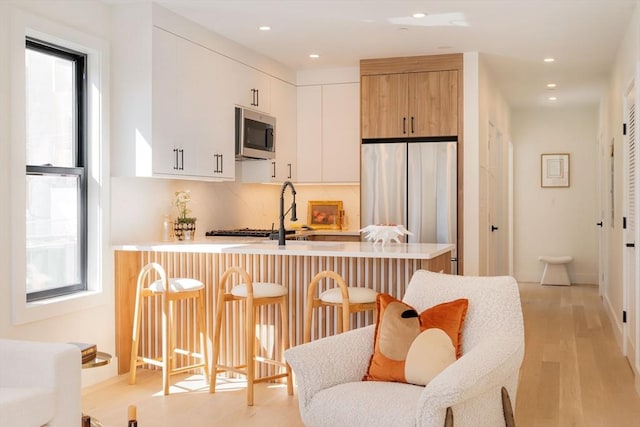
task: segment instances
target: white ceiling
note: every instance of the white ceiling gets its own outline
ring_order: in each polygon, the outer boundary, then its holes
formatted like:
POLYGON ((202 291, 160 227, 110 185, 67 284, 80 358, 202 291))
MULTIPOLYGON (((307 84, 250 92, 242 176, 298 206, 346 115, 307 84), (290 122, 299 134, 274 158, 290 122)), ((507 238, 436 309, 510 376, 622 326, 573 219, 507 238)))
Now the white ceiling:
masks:
MULTIPOLYGON (((158 3, 224 36, 276 60, 295 70, 306 69, 357 66, 360 59, 382 57, 422 55, 477 51, 483 55, 497 83, 512 106, 516 107, 553 104, 547 99, 551 94, 559 98, 554 104, 559 106, 598 102, 616 53, 637 4, 636 0, 480 0, 454 1, 344 0, 153 0, 158 3), (410 17, 414 12, 426 12, 428 17, 420 19, 410 17), (555 63, 546 64, 541 60, 548 56, 555 57, 555 63), (550 81, 559 86, 552 92, 545 87, 550 81), (257 30, 260 25, 268 25, 273 29, 267 32, 257 30), (320 59, 312 60, 307 56, 311 53, 319 53, 320 59)), ((124 0, 106 0, 115 4, 124 0)))

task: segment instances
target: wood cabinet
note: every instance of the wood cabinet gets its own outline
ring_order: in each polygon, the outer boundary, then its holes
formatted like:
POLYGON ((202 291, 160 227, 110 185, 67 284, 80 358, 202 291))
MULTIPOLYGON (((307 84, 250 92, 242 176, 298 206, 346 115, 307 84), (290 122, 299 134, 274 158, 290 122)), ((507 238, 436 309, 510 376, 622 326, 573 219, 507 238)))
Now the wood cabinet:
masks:
POLYGON ((445 70, 439 71, 382 74, 362 76, 361 86, 362 126, 362 138, 392 138, 454 136, 458 134, 458 70, 445 70))
POLYGON ((338 183, 359 182, 360 139, 358 126, 359 120, 359 83, 333 84, 303 86, 298 88, 298 182, 320 183, 340 182, 338 183))

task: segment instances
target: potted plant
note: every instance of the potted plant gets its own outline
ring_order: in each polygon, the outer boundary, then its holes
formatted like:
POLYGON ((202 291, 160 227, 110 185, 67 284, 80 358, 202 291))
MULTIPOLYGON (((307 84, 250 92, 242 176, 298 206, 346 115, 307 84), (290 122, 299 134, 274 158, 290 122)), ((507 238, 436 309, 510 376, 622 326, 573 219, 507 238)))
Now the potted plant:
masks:
POLYGON ((196 218, 188 215, 192 212, 188 208, 188 204, 191 200, 191 195, 189 190, 175 191, 175 201, 174 203, 178 211, 178 216, 174 224, 174 233, 178 240, 192 240, 195 236, 196 218))

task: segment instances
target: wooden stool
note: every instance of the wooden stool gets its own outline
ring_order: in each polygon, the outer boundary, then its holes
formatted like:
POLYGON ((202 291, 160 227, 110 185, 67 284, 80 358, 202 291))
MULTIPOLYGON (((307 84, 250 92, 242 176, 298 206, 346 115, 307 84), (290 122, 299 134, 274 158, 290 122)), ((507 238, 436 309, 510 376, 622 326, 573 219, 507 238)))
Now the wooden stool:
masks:
POLYGON ((376 302, 377 292, 371 289, 362 287, 347 287, 342 277, 338 274, 332 271, 322 271, 314 276, 308 287, 307 296, 307 303, 305 313, 304 335, 303 339, 305 343, 311 341, 311 333, 313 309, 320 307, 334 307, 338 310, 337 323, 337 329, 339 333, 349 330, 349 318, 351 313, 355 313, 363 311, 376 310, 376 302), (319 298, 315 296, 318 283, 322 278, 329 278, 334 280, 339 287, 330 289, 322 293, 319 298))
POLYGON ((130 364, 130 384, 136 384, 136 370, 138 365, 149 364, 162 368, 163 391, 165 396, 169 394, 169 376, 198 368, 203 368, 205 378, 209 380, 209 373, 207 347, 205 332, 204 299, 204 284, 198 280, 187 278, 181 278, 167 279, 164 269, 158 263, 149 263, 143 267, 139 274, 137 282, 133 322, 132 344, 130 364), (138 355, 142 306, 142 297, 162 297, 162 357, 153 359, 138 355), (176 328, 175 309, 176 301, 194 298, 196 302, 196 322, 200 338, 200 347, 202 354, 180 349, 175 347, 176 328), (178 368, 175 367, 175 353, 199 359, 201 362, 178 368), (152 283, 148 287, 144 286, 145 280, 152 270, 156 271, 160 278, 152 283))
POLYGON ((254 282, 246 271, 238 267, 231 267, 223 275, 220 280, 217 294, 216 325, 214 340, 214 347, 213 362, 210 384, 210 392, 215 393, 217 372, 231 371, 247 376, 247 405, 252 407, 254 398, 254 384, 287 377, 287 391, 289 395, 293 395, 293 385, 291 369, 286 362, 256 356, 255 317, 260 306, 271 304, 279 304, 281 317, 281 341, 283 345, 283 351, 289 348, 289 338, 287 300, 288 289, 279 284, 254 282), (244 331, 246 343, 245 348, 246 353, 244 364, 233 366, 220 365, 218 361, 221 345, 221 334, 226 302, 241 301, 245 302, 244 312, 245 316, 244 331), (262 377, 256 377, 255 368, 257 362, 279 366, 284 368, 286 372, 262 377), (229 294, 226 290, 226 285, 229 278, 235 274, 239 275, 243 283, 233 287, 229 294))

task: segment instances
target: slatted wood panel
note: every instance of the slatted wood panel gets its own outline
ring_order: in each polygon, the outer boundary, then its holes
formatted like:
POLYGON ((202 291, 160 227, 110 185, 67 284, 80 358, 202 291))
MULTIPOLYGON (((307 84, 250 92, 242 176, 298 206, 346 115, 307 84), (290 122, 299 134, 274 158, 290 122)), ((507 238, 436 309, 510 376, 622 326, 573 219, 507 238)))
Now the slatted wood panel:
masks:
MULTIPOLYGON (((196 253, 140 252, 128 252, 116 251, 116 272, 123 268, 124 272, 116 275, 117 314, 116 318, 118 339, 117 352, 119 363, 119 373, 126 373, 129 368, 131 325, 136 278, 132 270, 150 262, 157 262, 165 268, 168 277, 193 277, 205 283, 206 297, 205 305, 207 333, 211 341, 213 337, 216 301, 215 291, 219 283, 219 278, 228 267, 237 266, 245 268, 254 280, 281 283, 289 289, 289 332, 292 346, 303 342, 303 324, 308 284, 316 273, 325 270, 333 270, 342 275, 350 286, 364 286, 399 297, 403 296, 406 285, 415 271, 420 268, 429 268, 430 262, 434 260, 434 271, 440 271, 444 261, 448 259, 449 253, 429 262, 417 260, 332 257, 196 253)), ((227 304, 227 314, 222 335, 223 347, 221 357, 223 363, 239 362, 244 354, 244 343, 240 338, 243 325, 240 302, 227 304)), ((160 298, 145 301, 142 324, 141 349, 147 357, 159 357, 161 353, 161 313, 160 298)), ((279 314, 273 306, 260 308, 258 338, 260 356, 280 358, 279 314)), ((195 306, 189 302, 182 302, 177 306, 178 330, 176 341, 177 347, 197 349, 198 343, 195 325, 195 306)), ((312 340, 336 333, 336 313, 330 309, 315 311, 312 340)), ((353 328, 372 324, 374 320, 371 312, 352 314, 351 323, 353 328)), ((320 292, 334 285, 323 280, 319 287, 320 292)), ((178 367, 186 362, 183 356, 177 359, 178 367)), ((228 285, 238 284, 235 277, 228 285)))

